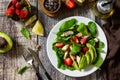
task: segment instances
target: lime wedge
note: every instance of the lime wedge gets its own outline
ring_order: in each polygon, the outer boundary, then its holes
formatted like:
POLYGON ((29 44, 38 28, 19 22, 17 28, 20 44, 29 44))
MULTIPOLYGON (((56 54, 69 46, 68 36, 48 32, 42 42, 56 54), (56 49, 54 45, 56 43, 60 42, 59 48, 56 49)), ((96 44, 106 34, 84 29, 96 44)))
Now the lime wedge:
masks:
POLYGON ((39 20, 37 20, 32 30, 32 32, 38 35, 43 36, 44 36, 44 31, 43 26, 39 20))
POLYGON ((37 18, 37 17, 38 16, 34 15, 28 19, 25 23, 25 26, 27 26, 33 23, 37 18))

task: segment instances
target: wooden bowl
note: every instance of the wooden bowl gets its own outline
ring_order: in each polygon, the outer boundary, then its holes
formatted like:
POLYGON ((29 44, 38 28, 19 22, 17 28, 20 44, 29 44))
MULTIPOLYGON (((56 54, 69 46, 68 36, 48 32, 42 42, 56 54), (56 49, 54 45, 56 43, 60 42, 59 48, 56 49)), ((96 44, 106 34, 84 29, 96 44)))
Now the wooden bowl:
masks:
MULTIPOLYGON (((25 2, 23 3, 25 3, 23 7, 25 7, 26 6, 29 12, 29 13, 28 17, 24 19, 20 19, 18 15, 15 14, 12 18, 11 16, 10 18, 15 21, 22 22, 26 21, 29 17, 31 13, 31 5, 29 1, 27 0, 22 0, 20 0, 25 2)), ((9 8, 12 4, 12 0, 11 3, 10 1, 7 8, 9 8)))

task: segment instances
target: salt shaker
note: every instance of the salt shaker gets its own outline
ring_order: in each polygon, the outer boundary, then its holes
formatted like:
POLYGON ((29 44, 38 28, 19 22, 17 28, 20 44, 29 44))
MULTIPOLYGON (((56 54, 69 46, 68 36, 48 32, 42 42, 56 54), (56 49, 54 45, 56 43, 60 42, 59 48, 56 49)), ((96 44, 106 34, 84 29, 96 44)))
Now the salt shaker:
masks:
POLYGON ((112 16, 114 12, 113 5, 111 0, 99 0, 94 4, 93 8, 94 14, 98 17, 104 19, 106 19, 112 16))

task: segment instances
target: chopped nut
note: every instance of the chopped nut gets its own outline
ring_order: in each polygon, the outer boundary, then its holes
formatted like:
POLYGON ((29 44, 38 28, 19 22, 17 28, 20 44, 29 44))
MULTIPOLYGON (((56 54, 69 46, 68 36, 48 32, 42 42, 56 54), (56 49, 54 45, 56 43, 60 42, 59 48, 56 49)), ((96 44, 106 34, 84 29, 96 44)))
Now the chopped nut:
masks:
POLYGON ((76 56, 76 60, 79 65, 80 60, 80 56, 76 56))
POLYGON ((67 50, 64 55, 64 59, 66 59, 69 53, 67 50))
POLYGON ((36 45, 35 49, 38 51, 40 50, 41 46, 40 45, 36 45))
POLYGON ((75 60, 75 56, 70 56, 72 60, 75 60))
POLYGON ((61 35, 62 37, 67 36, 74 34, 74 32, 72 31, 67 31, 65 32, 61 35))
POLYGON ((82 37, 84 35, 81 33, 76 34, 77 37, 82 37))
POLYGON ((67 51, 69 47, 69 44, 66 44, 68 45, 63 46, 62 50, 65 51, 67 51))

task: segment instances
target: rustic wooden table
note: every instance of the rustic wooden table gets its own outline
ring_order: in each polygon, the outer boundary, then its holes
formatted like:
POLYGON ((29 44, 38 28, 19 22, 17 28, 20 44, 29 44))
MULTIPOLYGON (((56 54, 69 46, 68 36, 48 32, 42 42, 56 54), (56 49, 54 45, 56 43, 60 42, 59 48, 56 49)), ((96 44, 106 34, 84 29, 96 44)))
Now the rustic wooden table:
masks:
MULTIPOLYGON (((53 18, 49 17, 46 15, 41 11, 37 0, 29 0, 31 4, 37 11, 38 8, 38 16, 42 23, 44 27, 45 31, 45 36, 43 37, 38 36, 32 33, 31 32, 32 38, 33 39, 29 40, 25 39, 20 32, 20 28, 21 26, 19 23, 9 19, 5 16, 5 11, 9 1, 11 0, 0 0, 0 31, 3 31, 7 33, 12 37, 14 41, 14 45, 13 49, 9 52, 5 54, 0 54, 0 80, 37 80, 37 78, 33 69, 34 68, 30 68, 22 75, 20 75, 17 73, 19 69, 27 64, 23 58, 21 54, 23 53, 22 49, 25 47, 29 47, 34 48, 36 44, 37 44, 41 45, 41 49, 38 54, 40 59, 46 70, 52 78, 54 80, 100 80, 99 73, 99 71, 97 71, 90 75, 85 77, 79 78, 73 78, 65 75, 59 72, 53 67, 48 58, 46 51, 46 45, 47 37, 52 27, 51 26, 55 24, 62 19, 63 19, 70 16, 82 16, 87 17, 93 20, 96 20, 101 26, 101 21, 98 19, 96 19, 91 9, 91 7, 90 5, 86 5, 81 7, 76 7, 75 9, 71 9, 71 10, 66 8, 63 10, 62 11, 58 16, 53 18)), ((42 76, 43 76, 44 80, 48 80, 47 79, 43 73, 41 72, 41 68, 39 68, 39 71, 42 76)), ((30 30, 32 29, 30 28, 29 28, 30 30)), ((34 11, 33 9, 32 11, 34 11)))

